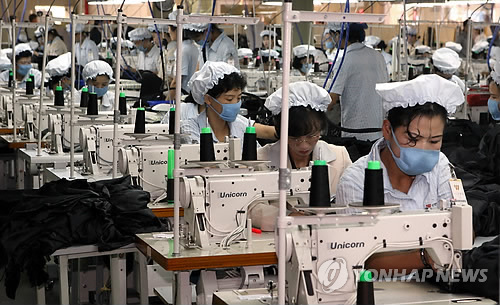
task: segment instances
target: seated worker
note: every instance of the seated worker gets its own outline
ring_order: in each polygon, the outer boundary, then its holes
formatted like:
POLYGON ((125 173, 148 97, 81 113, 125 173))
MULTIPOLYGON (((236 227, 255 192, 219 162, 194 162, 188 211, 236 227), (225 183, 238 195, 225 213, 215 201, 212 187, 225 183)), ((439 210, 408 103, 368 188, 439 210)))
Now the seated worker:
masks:
POLYGON ((50 28, 49 26, 48 35, 48 40, 46 46, 46 48, 47 56, 51 56, 56 57, 68 52, 66 45, 64 41, 55 28, 50 28))
POLYGON ((69 34, 73 29, 75 32, 75 48, 76 52, 75 56, 77 65, 84 67, 88 62, 99 59, 99 55, 97 46, 94 41, 91 40, 88 35, 89 33, 85 31, 85 24, 76 24, 72 26, 71 24, 67 24, 66 29, 69 34))
POLYGON ((158 73, 158 69, 157 64, 159 60, 160 53, 160 49, 153 42, 152 35, 150 31, 146 28, 138 28, 133 30, 128 33, 130 40, 135 43, 136 47, 138 51, 137 65, 135 69, 130 67, 128 69, 134 73, 141 70, 145 70, 150 71, 154 73, 158 73))
POLYGON ((435 51, 432 56, 432 62, 434 69, 434 73, 444 78, 457 84, 461 89, 464 94, 465 92, 465 84, 458 76, 454 75, 457 71, 461 64, 461 60, 458 55, 458 53, 449 48, 441 48, 435 51))
MULTIPOLYGON (((36 69, 32 68, 31 60, 33 55, 31 47, 28 43, 24 43, 16 45, 15 49, 16 73, 16 79, 18 83, 17 88, 26 88, 26 81, 31 73, 35 76, 35 88, 39 88, 41 83, 41 72, 36 69)), ((0 81, 8 82, 9 78, 9 69, 0 73, 0 81)))
MULTIPOLYGON (((82 76, 87 84, 89 92, 95 92, 100 102, 99 111, 112 111, 114 103, 114 96, 115 96, 113 91, 108 91, 108 87, 109 83, 113 80, 113 71, 111 67, 107 62, 100 60, 95 60, 88 63, 84 68, 82 72, 82 76)), ((76 95, 74 99, 75 104, 79 105, 80 101, 80 97, 81 89, 76 95)))
POLYGON ((304 76, 308 74, 313 67, 314 59, 313 55, 315 50, 316 50, 314 46, 308 45, 300 45, 293 48, 293 53, 294 57, 293 59, 292 66, 293 70, 291 71, 292 75, 300 76, 304 76), (307 60, 307 54, 309 55, 307 60))
MULTIPOLYGON (((326 90, 313 83, 303 81, 290 83, 289 107, 288 168, 298 169, 308 167, 311 161, 324 160, 328 163, 330 186, 330 194, 336 194, 337 185, 343 172, 351 164, 351 160, 345 147, 332 145, 320 140, 321 134, 326 132, 328 125, 325 113, 331 101, 331 97, 326 90)), ((275 220, 278 214, 278 207, 272 204, 260 202, 250 207, 250 217, 252 221, 252 225, 266 231, 273 231, 275 220)), ((282 87, 266 99, 265 105, 272 113, 274 117, 274 124, 278 138, 280 134, 282 94, 282 87)), ((269 160, 271 168, 279 168, 280 154, 280 141, 258 149, 258 160, 269 160)))
POLYGON ((206 42, 202 51, 202 56, 203 62, 208 61, 225 62, 233 65, 237 68, 240 69, 238 58, 238 54, 233 40, 225 34, 223 30, 219 26, 215 24, 211 24, 209 28, 205 32, 203 37, 206 37, 206 32, 210 29, 208 36, 208 41, 206 42))
MULTIPOLYGON (((57 86, 61 86, 65 92, 70 93, 71 87, 71 52, 68 52, 48 62, 45 69, 49 77, 50 88, 55 91, 57 86)), ((77 90, 74 94, 76 95, 77 90)))
POLYGON ((199 71, 195 72, 189 83, 191 90, 191 94, 197 105, 192 105, 184 102, 181 112, 187 111, 193 114, 199 113, 195 116, 181 122, 181 132, 190 135, 192 142, 199 142, 201 128, 207 127, 211 127, 214 142, 224 141, 226 136, 232 136, 243 139, 244 133, 247 126, 255 126, 256 132, 258 138, 270 139, 274 138, 275 131, 273 127, 254 123, 248 119, 239 114, 242 90, 246 87, 246 81, 238 69, 231 65, 223 62, 215 62, 207 61, 199 71), (186 109, 188 106, 190 110, 186 109))

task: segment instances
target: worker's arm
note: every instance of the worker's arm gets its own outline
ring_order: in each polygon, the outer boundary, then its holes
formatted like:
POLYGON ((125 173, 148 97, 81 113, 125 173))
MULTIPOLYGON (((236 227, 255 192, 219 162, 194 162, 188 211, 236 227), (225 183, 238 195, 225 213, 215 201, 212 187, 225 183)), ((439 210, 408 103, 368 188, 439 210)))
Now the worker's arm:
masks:
POLYGON ((332 101, 329 105, 328 107, 328 111, 332 110, 333 106, 338 103, 340 99, 340 95, 339 95, 335 93, 329 93, 331 97, 332 101))
MULTIPOLYGON (((365 269, 382 270, 386 270, 388 273, 388 269, 397 270, 402 273, 404 269, 408 274, 413 270, 425 268, 421 258, 419 250, 413 250, 411 251, 397 252, 377 253, 373 255, 367 260, 365 265, 365 269)), ((429 255, 426 254, 425 257, 430 266, 433 266, 433 262, 429 255)))
POLYGON ((256 132, 257 138, 264 139, 272 140, 276 140, 276 131, 274 126, 264 125, 259 123, 255 123, 254 125, 256 132))

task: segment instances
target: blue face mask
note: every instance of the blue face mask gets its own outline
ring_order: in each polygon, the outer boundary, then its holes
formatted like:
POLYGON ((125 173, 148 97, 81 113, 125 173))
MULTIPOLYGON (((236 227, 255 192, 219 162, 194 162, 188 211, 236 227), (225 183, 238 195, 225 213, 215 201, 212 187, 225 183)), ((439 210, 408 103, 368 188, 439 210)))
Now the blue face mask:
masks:
POLYGON ((136 46, 138 50, 142 52, 146 52, 147 49, 142 45, 138 45, 140 46, 136 46))
POLYGON ((95 92, 99 98, 106 94, 108 90, 108 86, 106 86, 102 88, 98 88, 94 86, 89 86, 89 92, 95 92))
POLYGON ((392 136, 394 141, 399 148, 400 152, 400 157, 398 158, 396 157, 391 148, 390 144, 387 145, 392 155, 394 160, 401 171, 410 176, 414 176, 429 172, 433 169, 439 160, 440 150, 428 150, 416 148, 408 147, 401 147, 396 138, 394 132, 391 127, 392 136))
POLYGON ((304 63, 300 69, 300 71, 306 74, 311 70, 312 66, 312 64, 308 63, 310 64, 306 64, 304 63))
POLYGON ((499 106, 499 102, 490 98, 489 100, 488 98, 488 109, 491 115, 494 120, 500 120, 500 113, 499 106))
POLYGON ((334 48, 334 44, 333 41, 326 41, 325 43, 325 47, 328 49, 332 49, 334 48))
POLYGON ((227 122, 233 122, 235 121, 240 109, 241 105, 241 99, 238 103, 232 104, 223 104, 221 103, 216 99, 210 96, 210 98, 222 106, 222 111, 223 112, 219 113, 211 105, 207 104, 214 112, 218 114, 220 118, 227 122))
POLYGON ((24 65, 18 65, 17 69, 17 73, 24 76, 27 75, 32 67, 32 65, 30 64, 26 64, 24 65))

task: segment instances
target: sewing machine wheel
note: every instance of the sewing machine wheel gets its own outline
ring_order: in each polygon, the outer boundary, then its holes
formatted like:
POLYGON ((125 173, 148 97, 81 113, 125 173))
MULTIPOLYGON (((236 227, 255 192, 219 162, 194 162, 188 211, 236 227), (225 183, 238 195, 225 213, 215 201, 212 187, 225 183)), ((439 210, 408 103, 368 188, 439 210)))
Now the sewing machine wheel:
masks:
POLYGON ((353 203, 349 204, 349 207, 355 208, 357 209, 364 210, 372 214, 376 214, 383 210, 398 208, 401 205, 397 204, 389 204, 373 206, 364 206, 362 202, 357 202, 359 203, 353 203))

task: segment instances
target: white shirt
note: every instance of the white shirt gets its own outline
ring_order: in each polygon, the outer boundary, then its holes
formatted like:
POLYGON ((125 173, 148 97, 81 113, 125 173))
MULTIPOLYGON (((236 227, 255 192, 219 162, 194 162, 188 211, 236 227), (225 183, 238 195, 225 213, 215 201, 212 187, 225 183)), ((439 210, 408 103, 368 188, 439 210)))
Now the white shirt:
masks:
POLYGON ((384 190, 384 197, 385 203, 400 204, 400 210, 421 210, 427 207, 435 207, 441 198, 447 200, 452 198, 451 188, 449 182, 451 176, 449 162, 446 156, 440 151, 439 160, 435 167, 429 172, 416 176, 407 194, 393 188, 388 175, 387 170, 380 157, 380 150, 387 146, 385 139, 381 138, 373 146, 369 154, 359 159, 344 171, 337 189, 337 203, 341 204, 347 204, 359 202, 363 202, 364 179, 365 171, 369 160, 379 160, 383 170, 384 190))
POLYGON ((66 45, 62 39, 58 36, 56 36, 53 40, 52 42, 47 44, 47 55, 50 56, 58 56, 67 53, 67 49, 66 45))
POLYGON ((192 76, 196 71, 199 59, 200 53, 199 49, 193 40, 184 40, 182 43, 182 69, 181 73, 182 77, 182 82, 181 86, 185 91, 190 92, 190 88, 188 87, 188 83, 192 76))
MULTIPOLYGON (((341 119, 342 127, 354 129, 369 128, 380 128, 383 122, 384 114, 382 103, 382 98, 375 92, 375 85, 378 83, 385 83, 389 81, 386 64, 383 57, 379 52, 368 47, 361 43, 353 43, 347 47, 344 61, 332 90, 332 92, 341 96, 341 119)), ((342 137, 355 137, 359 140, 369 140, 374 141, 382 136, 382 132, 372 133, 352 133, 342 132, 342 137)))
POLYGON ((81 47, 79 42, 75 44, 76 50, 75 58, 76 56, 76 61, 79 65, 83 67, 89 62, 99 59, 98 49, 97 46, 94 41, 90 40, 89 36, 82 42, 81 47))
POLYGON ((240 68, 239 64, 238 55, 236 48, 235 48, 233 40, 226 35, 225 33, 221 33, 210 46, 206 46, 206 50, 207 60, 209 61, 224 62, 229 63, 231 56, 233 60, 233 65, 238 69, 240 68))
MULTIPOLYGON (((180 119, 182 125, 182 121, 185 121, 189 119, 196 118, 198 115, 198 104, 187 102, 181 102, 180 107, 181 118, 180 119)), ((164 116, 161 121, 162 124, 167 124, 169 123, 169 119, 170 111, 164 115, 164 116)))
POLYGON ((159 61, 160 54, 160 50, 158 46, 154 45, 153 46, 149 52, 145 53, 141 51, 138 53, 137 70, 145 70, 150 71, 154 73, 157 73, 158 69, 157 64, 159 61))
POLYGON ((382 56, 383 54, 384 60, 385 60, 389 75, 392 73, 392 55, 388 53, 383 50, 381 52, 382 56))
MULTIPOLYGON (((22 81, 18 82, 17 88, 22 88, 22 89, 26 88, 26 81, 31 73, 32 74, 33 74, 35 78, 35 88, 39 88, 41 83, 41 73, 38 69, 31 68, 28 74, 23 77, 22 81)), ((0 73, 0 81, 7 82, 8 82, 9 78, 9 70, 7 70, 0 73)))

